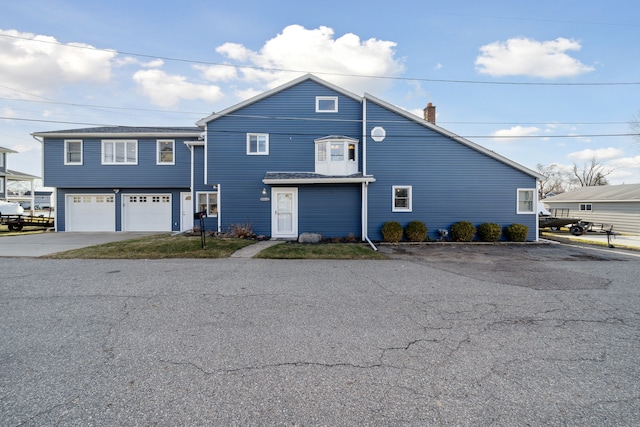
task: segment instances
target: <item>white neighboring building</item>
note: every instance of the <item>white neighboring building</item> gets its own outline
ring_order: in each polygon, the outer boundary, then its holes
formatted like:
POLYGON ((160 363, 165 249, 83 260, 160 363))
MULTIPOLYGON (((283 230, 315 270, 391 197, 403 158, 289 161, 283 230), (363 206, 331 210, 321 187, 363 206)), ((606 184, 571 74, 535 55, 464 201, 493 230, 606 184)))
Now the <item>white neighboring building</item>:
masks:
POLYGON ((547 198, 542 201, 553 214, 555 210, 564 209, 570 217, 580 218, 584 221, 613 225, 613 231, 619 233, 640 235, 640 184, 624 184, 620 185, 614 185, 583 187, 579 188, 551 197, 547 198))

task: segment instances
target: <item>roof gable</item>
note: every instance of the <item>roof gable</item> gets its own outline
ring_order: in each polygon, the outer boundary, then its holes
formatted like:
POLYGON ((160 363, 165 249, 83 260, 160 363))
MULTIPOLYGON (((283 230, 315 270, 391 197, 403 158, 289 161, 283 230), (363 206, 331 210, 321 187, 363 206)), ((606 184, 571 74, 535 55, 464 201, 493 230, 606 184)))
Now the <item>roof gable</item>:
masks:
POLYGON ((544 176, 518 163, 513 161, 467 139, 457 135, 445 129, 427 121, 407 111, 395 106, 372 95, 365 93, 363 99, 374 103, 422 126, 449 138, 474 150, 505 164, 537 179, 544 179, 544 176))
POLYGON ((207 117, 200 120, 196 123, 199 126, 204 126, 208 123, 226 115, 231 114, 239 110, 276 94, 284 91, 305 81, 312 81, 328 88, 345 96, 355 100, 361 102, 362 98, 348 91, 311 74, 307 74, 285 84, 265 92, 225 109, 217 113, 213 113, 207 117))

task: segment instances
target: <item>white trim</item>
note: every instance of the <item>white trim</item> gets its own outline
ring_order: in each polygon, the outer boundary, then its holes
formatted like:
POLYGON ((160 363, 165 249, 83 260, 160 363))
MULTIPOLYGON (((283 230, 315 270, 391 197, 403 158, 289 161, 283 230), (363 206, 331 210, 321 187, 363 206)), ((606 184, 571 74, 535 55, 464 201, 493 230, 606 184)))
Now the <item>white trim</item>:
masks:
POLYGON ((64 142, 64 165, 82 165, 83 163, 83 150, 84 146, 83 141, 82 139, 65 139, 64 142), (74 162, 68 161, 68 144, 72 142, 75 143, 80 143, 80 160, 74 162))
POLYGON ((246 155, 269 155, 269 133, 246 133, 246 155), (259 141, 260 137, 265 137, 265 151, 263 152, 259 151, 259 141), (256 152, 252 152, 250 148, 251 141, 251 137, 256 137, 256 152))
POLYGON ((536 200, 537 190, 534 188, 517 188, 516 193, 516 214, 522 214, 526 215, 531 214, 537 214, 537 209, 536 200), (520 211, 520 192, 524 191, 531 192, 532 211, 520 211))
POLYGON ((337 113, 338 111, 338 97, 336 96, 316 96, 315 99, 315 112, 318 113, 337 113), (329 110, 330 109, 321 109, 320 106, 320 102, 322 101, 334 101, 334 108, 329 110))
POLYGON ((195 193, 196 197, 194 202, 198 209, 198 212, 200 212, 200 195, 205 194, 207 195, 207 204, 206 202, 207 217, 217 217, 219 213, 219 209, 218 205, 219 197, 217 190, 212 189, 211 191, 196 191, 195 193), (209 208, 211 200, 211 196, 215 193, 216 209, 216 213, 212 215, 209 211, 209 208))
POLYGON ((262 183, 269 185, 304 184, 326 184, 349 183, 375 182, 375 179, 372 175, 367 177, 337 177, 325 178, 321 177, 311 178, 283 178, 263 179, 262 183))
POLYGON ((171 165, 175 165, 176 148, 175 139, 156 139, 156 165, 162 165, 160 166, 171 165), (171 152, 172 156, 172 160, 169 162, 165 162, 161 161, 162 153, 159 145, 163 143, 171 143, 172 147, 172 151, 171 152))
MULTIPOLYGON (((104 165, 129 165, 129 166, 138 164, 138 140, 122 139, 124 140, 112 139, 106 139, 101 141, 101 164, 104 165), (115 162, 117 161, 109 162, 105 162, 105 143, 112 143, 116 144, 123 143, 125 144, 125 162, 115 162), (128 143, 135 143, 135 162, 127 162, 126 149, 128 143)), ((114 151, 113 156, 115 160, 115 144, 114 146, 114 151)))
POLYGON ((583 202, 578 204, 578 211, 583 212, 592 212, 593 210, 593 204, 588 202, 583 202), (587 208, 588 205, 588 210, 587 208), (584 210, 583 208, 584 206, 584 210))
POLYGON ((1 177, 0 178, 0 193, 4 193, 4 185, 5 177, 3 176, 1 177))
POLYGON ((412 185, 393 185, 392 188, 392 212, 412 212, 412 185), (408 207, 396 207, 395 204, 396 198, 395 194, 397 189, 408 189, 408 207))

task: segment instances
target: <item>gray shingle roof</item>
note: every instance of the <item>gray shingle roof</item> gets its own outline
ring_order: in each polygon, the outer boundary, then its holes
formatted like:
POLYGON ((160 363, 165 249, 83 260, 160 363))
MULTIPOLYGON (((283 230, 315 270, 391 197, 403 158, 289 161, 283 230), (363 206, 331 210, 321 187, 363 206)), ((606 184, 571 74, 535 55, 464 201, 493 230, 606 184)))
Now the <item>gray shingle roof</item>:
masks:
POLYGON ((640 184, 622 184, 620 185, 592 186, 588 187, 582 187, 551 197, 544 199, 544 203, 549 203, 573 201, 579 202, 602 201, 640 201, 640 184))
POLYGON ((203 129, 198 127, 144 127, 122 126, 113 126, 111 127, 98 127, 74 129, 41 132, 37 132, 32 135, 44 137, 63 135, 106 135, 116 135, 120 134, 124 135, 137 134, 165 134, 169 135, 174 134, 192 134, 195 136, 203 132, 203 129))

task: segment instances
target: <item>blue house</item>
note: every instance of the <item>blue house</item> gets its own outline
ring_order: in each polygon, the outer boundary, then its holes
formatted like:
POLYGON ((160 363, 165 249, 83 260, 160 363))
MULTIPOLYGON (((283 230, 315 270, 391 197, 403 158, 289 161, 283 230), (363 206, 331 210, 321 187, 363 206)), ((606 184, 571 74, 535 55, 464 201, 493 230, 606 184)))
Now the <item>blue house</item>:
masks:
POLYGON ((155 229, 178 231, 193 228, 193 211, 207 211, 206 229, 224 231, 237 227, 250 227, 255 234, 293 240, 306 231, 326 236, 381 240, 381 226, 392 219, 404 225, 413 220, 425 221, 431 238, 437 238, 438 229, 447 229, 456 221, 494 222, 504 226, 517 222, 529 226, 529 240, 537 240, 536 185, 539 174, 434 124, 435 106, 426 107, 424 120, 371 95, 358 96, 312 75, 307 75, 200 120, 195 128, 94 128, 33 134, 44 139, 44 185, 56 188, 58 230, 76 231, 100 229, 114 231, 155 229))

